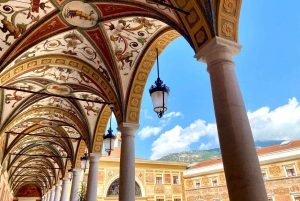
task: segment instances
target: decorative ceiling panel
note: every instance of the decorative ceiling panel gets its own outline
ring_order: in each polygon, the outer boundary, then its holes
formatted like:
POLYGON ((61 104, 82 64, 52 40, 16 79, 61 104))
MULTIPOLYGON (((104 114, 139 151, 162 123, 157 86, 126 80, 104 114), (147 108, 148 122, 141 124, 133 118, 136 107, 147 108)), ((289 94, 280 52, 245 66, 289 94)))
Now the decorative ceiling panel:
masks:
POLYGON ((154 19, 142 17, 124 18, 118 20, 108 21, 101 24, 102 28, 106 30, 107 37, 109 40, 111 47, 121 79, 122 91, 125 99, 126 94, 133 71, 134 73, 134 68, 137 67, 136 63, 141 56, 143 51, 147 44, 155 35, 168 26, 164 23, 154 19))
MULTIPOLYGON (((1 124, 13 113, 15 108, 16 108, 22 103, 29 97, 33 94, 18 91, 14 90, 6 90, 5 89, 3 98, 4 100, 4 109, 2 110, 1 123, 1 124)), ((12 88, 22 89, 27 90, 38 91, 42 89, 43 88, 39 86, 31 83, 21 82, 20 83, 16 83, 10 86, 12 88)))
MULTIPOLYGON (((71 30, 60 34, 43 41, 33 47, 29 49, 23 54, 13 61, 5 70, 9 70, 12 66, 21 62, 27 59, 50 54, 55 55, 63 55, 77 58, 84 61, 94 68, 110 83, 112 87, 116 90, 113 82, 108 73, 107 69, 98 53, 93 47, 85 38, 82 34, 75 30, 71 30)), ((58 81, 69 81, 71 80, 76 81, 76 79, 70 78, 69 80, 65 79, 69 76, 64 77, 53 77, 58 81)), ((32 71, 36 74, 40 73, 43 75, 44 71, 48 70, 53 67, 46 65, 42 71, 32 71)), ((62 69, 60 73, 71 74, 74 70, 67 70, 63 73, 62 69)), ((56 68, 64 68, 66 67, 55 67, 55 69, 51 71, 60 71, 60 69, 56 68)), ((76 74, 82 77, 82 72, 76 74)), ((82 82, 82 79, 77 79, 78 82, 82 82)), ((32 74, 27 76, 33 76, 32 74)), ((60 76, 58 75, 53 75, 54 76, 60 76)))
MULTIPOLYGON (((102 104, 86 101, 78 101, 82 108, 85 113, 87 119, 87 123, 86 127, 88 127, 90 131, 90 133, 94 133, 94 129, 96 125, 99 115, 101 110, 104 105, 102 104)), ((98 96, 94 94, 85 92, 81 92, 79 93, 74 93, 74 95, 78 98, 95 101, 101 101, 103 102, 104 100, 98 96)))
MULTIPOLYGON (((136 0, 137 2, 141 2, 147 5, 147 7, 158 10, 159 11, 163 13, 164 17, 167 17, 171 19, 175 22, 180 23, 180 22, 177 15, 176 16, 176 12, 170 8, 164 5, 160 5, 150 0, 136 0)), ((167 0, 163 0, 162 2, 171 6, 173 5, 167 0)))
POLYGON ((0 8, 0 14, 3 18, 1 19, 2 25, 1 30, 4 34, 0 34, 0 49, 3 51, 0 51, 0 60, 2 60, 5 52, 11 48, 14 43, 18 41, 19 38, 29 32, 32 26, 39 23, 43 18, 47 18, 47 15, 49 15, 56 9, 53 4, 49 1, 31 0, 24 0, 22 1, 2 1, 0 8))

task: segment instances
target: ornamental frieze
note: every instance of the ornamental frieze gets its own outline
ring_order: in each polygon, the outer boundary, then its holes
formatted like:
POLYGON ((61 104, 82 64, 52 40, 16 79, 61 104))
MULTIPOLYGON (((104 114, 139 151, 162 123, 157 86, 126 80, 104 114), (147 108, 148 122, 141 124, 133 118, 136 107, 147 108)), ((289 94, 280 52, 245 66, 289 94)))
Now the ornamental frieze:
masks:
POLYGON ((289 188, 277 188, 279 189, 275 189, 273 190, 274 194, 285 194, 289 193, 289 188))
POLYGON ((152 183, 153 185, 154 181, 154 174, 152 173, 146 173, 146 183, 152 183))
POLYGON ((165 186, 155 186, 155 193, 158 194, 165 194, 164 187, 165 186))

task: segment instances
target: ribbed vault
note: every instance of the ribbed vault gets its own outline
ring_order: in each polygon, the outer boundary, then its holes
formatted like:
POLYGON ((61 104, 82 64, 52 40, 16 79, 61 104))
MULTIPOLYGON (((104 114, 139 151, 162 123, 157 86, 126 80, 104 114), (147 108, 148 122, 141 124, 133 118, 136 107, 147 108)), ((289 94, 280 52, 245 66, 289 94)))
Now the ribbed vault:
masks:
POLYGON ((0 95, 0 162, 2 171, 15 195, 21 195, 22 189, 30 188, 35 189, 37 194, 45 192, 62 177, 66 175, 68 168, 80 166, 80 157, 86 152, 102 152, 103 135, 111 113, 108 103, 114 104, 114 111, 118 124, 124 122, 138 124, 141 101, 147 79, 156 59, 155 48, 162 52, 166 46, 179 36, 184 36, 196 53, 215 36, 234 41, 238 40, 237 30, 241 0, 160 0, 166 5, 160 5, 149 0, 89 1, 54 0, 47 1, 39 0, 2 0, 0 7, 0 95), (177 11, 179 9, 187 11, 188 15, 177 11), (175 11, 172 7, 179 8, 175 11))

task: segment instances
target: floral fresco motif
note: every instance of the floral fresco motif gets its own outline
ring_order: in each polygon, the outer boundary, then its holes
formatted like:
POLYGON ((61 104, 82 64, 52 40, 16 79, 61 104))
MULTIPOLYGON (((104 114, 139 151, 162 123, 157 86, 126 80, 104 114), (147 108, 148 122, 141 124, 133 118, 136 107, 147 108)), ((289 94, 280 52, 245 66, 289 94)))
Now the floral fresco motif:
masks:
MULTIPOLYGON (((49 1, 31 0, 24 0, 20 1, 10 1, 9 3, 5 4, 8 1, 1 1, 1 3, 5 3, 0 5, 0 16, 1 22, 0 29, 2 33, 0 36, 0 50, 5 50, 17 39, 26 32, 29 27, 35 23, 36 23, 49 12, 53 10, 53 5, 49 1)), ((0 57, 2 56, 0 51, 0 57)))
POLYGON ((29 58, 32 58, 37 56, 46 55, 50 53, 55 54, 59 54, 68 55, 73 57, 77 57, 83 60, 96 68, 99 73, 109 82, 113 85, 113 83, 110 78, 109 74, 102 60, 96 51, 88 41, 78 32, 74 30, 75 31, 70 31, 62 33, 57 36, 44 41, 31 48, 26 52, 17 58, 7 69, 11 68, 13 65, 25 60, 29 58))
POLYGON ((112 22, 108 22, 104 24, 106 29, 107 29, 109 34, 109 38, 114 49, 114 53, 120 70, 123 70, 127 68, 131 69, 136 59, 139 54, 141 49, 144 45, 150 38, 150 37, 154 35, 158 29, 162 27, 162 24, 158 20, 150 19, 143 17, 136 17, 129 19, 121 19, 117 21, 112 22))
MULTIPOLYGON (((164 23, 154 19, 143 17, 136 17, 134 18, 125 18, 113 21, 108 21, 104 23, 103 29, 105 29, 111 45, 113 50, 113 54, 122 79, 122 83, 123 91, 126 92, 127 90, 128 84, 133 71, 132 69, 135 65, 136 62, 141 55, 140 54, 147 43, 149 41, 164 28, 168 26, 164 23)), ((125 92, 123 96, 126 96, 125 92)))

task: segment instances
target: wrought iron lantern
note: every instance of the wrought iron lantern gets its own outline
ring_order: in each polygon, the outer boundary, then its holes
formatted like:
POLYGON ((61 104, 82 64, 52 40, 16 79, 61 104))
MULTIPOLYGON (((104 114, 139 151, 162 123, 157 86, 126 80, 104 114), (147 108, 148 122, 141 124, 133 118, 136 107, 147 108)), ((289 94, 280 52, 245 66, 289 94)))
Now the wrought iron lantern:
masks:
MULTIPOLYGON (((109 157, 112 150, 113 152, 115 139, 116 138, 113 134, 113 130, 111 128, 111 120, 112 116, 111 114, 110 121, 110 128, 109 126, 108 133, 103 137, 104 139, 104 144, 105 150, 108 154, 109 157)), ((110 105, 111 110, 113 110, 114 106, 112 105, 110 105)))
POLYGON ((85 172, 87 168, 88 170, 89 166, 89 161, 88 154, 89 153, 85 152, 83 157, 80 158, 81 162, 81 169, 85 170, 83 171, 85 172))
POLYGON ((68 170, 68 177, 70 180, 71 181, 73 177, 73 172, 72 168, 68 170))
POLYGON ((155 80, 155 84, 150 87, 149 91, 152 101, 154 110, 157 114, 160 119, 163 115, 166 110, 167 112, 167 101, 170 90, 169 87, 166 86, 160 78, 159 73, 159 66, 158 55, 158 51, 156 48, 157 62, 157 67, 158 77, 156 81, 155 80))

